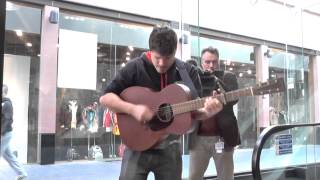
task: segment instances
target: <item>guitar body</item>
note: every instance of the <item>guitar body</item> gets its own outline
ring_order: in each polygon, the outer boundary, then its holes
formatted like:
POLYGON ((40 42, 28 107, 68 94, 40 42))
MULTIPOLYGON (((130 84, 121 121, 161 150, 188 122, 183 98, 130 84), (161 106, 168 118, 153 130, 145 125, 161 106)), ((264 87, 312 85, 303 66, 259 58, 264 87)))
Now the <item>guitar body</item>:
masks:
MULTIPOLYGON (((141 124, 131 116, 127 114, 121 113, 118 114, 118 124, 120 131, 120 135, 122 140, 129 148, 133 150, 140 151, 146 150, 157 144, 161 140, 169 134, 174 134, 181 135, 190 130, 193 124, 191 116, 191 112, 187 112, 173 116, 168 126, 155 131, 150 128, 149 124, 141 124)), ((156 113, 162 105, 167 104, 171 105, 191 100, 191 96, 190 91, 188 87, 182 84, 171 84, 159 92, 155 92, 147 88, 134 86, 126 89, 119 96, 124 100, 134 104, 143 104, 147 106, 151 109, 156 113)), ((155 116, 155 122, 158 117, 155 116)))

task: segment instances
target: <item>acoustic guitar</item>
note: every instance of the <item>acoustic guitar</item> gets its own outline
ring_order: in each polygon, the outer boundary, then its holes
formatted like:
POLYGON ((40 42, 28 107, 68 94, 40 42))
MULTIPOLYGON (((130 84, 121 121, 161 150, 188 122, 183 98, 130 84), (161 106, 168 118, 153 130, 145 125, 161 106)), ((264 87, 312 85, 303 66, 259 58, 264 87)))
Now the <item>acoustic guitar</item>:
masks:
MULTIPOLYGON (((191 116, 191 112, 203 107, 206 97, 192 100, 190 90, 186 85, 177 83, 169 85, 165 88, 158 92, 155 92, 148 88, 135 86, 125 89, 119 96, 124 100, 134 104, 142 104, 147 106, 154 111, 154 116, 148 123, 144 124, 140 123, 131 116, 127 114, 121 113, 118 114, 118 124, 120 131, 120 136, 124 144, 132 150, 141 151, 146 150, 156 145, 160 141, 170 134, 180 135, 189 131, 194 124, 191 116)), ((251 96, 269 94, 284 91, 285 87, 283 78, 278 78, 280 79, 271 80, 267 82, 260 83, 253 87, 249 87, 219 94, 215 96, 224 104, 238 99, 243 96, 251 96)))

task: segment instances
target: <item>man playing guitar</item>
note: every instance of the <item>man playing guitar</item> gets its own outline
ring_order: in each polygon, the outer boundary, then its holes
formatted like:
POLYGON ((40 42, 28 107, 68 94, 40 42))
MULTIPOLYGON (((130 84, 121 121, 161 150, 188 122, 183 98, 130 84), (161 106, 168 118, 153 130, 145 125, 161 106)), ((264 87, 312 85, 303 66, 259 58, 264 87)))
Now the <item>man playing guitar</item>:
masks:
MULTIPOLYGON (((173 30, 167 27, 155 27, 152 31, 149 38, 149 47, 150 51, 144 53, 139 57, 131 60, 121 69, 117 75, 105 89, 105 94, 100 99, 100 103, 116 113, 123 113, 132 116, 134 120, 142 124, 148 123, 154 115, 154 111, 149 107, 143 104, 137 104, 126 101, 121 98, 120 94, 126 89, 133 86, 139 86, 148 88, 156 91, 160 91, 168 85, 182 80, 177 67, 176 62, 181 60, 175 59, 175 54, 177 47, 177 35, 173 30)), ((181 179, 182 167, 182 162, 179 135, 173 135, 169 134, 163 138, 149 149, 141 151, 133 150, 129 148, 126 149, 122 161, 121 171, 119 180, 146 180, 149 172, 153 172, 156 180, 181 179)), ((222 108, 222 103, 214 97, 207 97, 204 103, 204 107, 192 112, 192 118, 196 120, 201 120, 206 119, 218 113, 222 108)), ((201 93, 201 85, 198 73, 196 68, 187 63, 183 63, 187 72, 195 88, 201 93)), ((118 118, 119 124, 122 119, 118 118)), ((146 98, 142 96, 138 98, 146 98)))

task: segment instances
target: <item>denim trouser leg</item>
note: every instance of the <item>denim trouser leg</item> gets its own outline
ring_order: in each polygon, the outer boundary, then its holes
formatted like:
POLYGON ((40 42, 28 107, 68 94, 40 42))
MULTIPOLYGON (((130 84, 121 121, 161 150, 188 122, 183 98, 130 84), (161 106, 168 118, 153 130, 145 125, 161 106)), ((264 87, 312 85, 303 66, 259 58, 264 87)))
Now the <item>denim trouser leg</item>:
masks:
POLYGON ((157 149, 149 150, 141 152, 126 149, 122 162, 120 180, 147 180, 149 172, 153 172, 155 176, 155 180, 181 180, 182 168, 182 161, 181 152, 179 144, 173 144, 163 149, 157 149))
POLYGON ((10 142, 12 138, 12 132, 8 132, 1 136, 1 155, 8 163, 14 170, 18 175, 27 176, 27 174, 25 170, 24 170, 22 166, 17 160, 11 149, 10 144, 10 142))

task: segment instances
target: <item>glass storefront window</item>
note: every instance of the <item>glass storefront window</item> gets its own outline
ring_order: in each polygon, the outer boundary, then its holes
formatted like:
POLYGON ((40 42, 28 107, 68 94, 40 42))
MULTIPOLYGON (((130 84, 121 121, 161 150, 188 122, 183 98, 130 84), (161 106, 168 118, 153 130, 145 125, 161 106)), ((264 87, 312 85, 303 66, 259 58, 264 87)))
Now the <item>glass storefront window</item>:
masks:
MULTIPOLYGON (((63 36, 61 36, 61 32, 66 32, 73 34, 81 32, 81 36, 90 35, 97 36, 96 43, 92 44, 96 49, 97 57, 91 60, 96 62, 96 69, 91 70, 88 66, 82 67, 78 63, 71 67, 70 73, 75 73, 80 71, 73 71, 72 68, 83 68, 82 72, 93 73, 96 78, 95 87, 90 89, 83 89, 75 87, 58 87, 57 92, 57 115, 56 154, 56 160, 92 159, 92 151, 97 150, 102 151, 103 158, 117 158, 122 156, 121 150, 123 147, 116 124, 116 115, 110 111, 106 110, 99 105, 99 97, 103 94, 103 90, 116 74, 119 69, 127 63, 130 59, 140 56, 142 52, 146 51, 148 47, 148 38, 151 31, 152 27, 145 26, 127 23, 123 23, 111 21, 69 13, 60 13, 61 20, 59 25, 60 31, 60 42, 64 41, 63 36), (71 123, 72 115, 77 119, 75 124, 71 123), (73 152, 75 157, 71 156, 73 152)), ((59 59, 59 61, 64 61, 64 59, 59 59)))
MULTIPOLYGON (((271 49, 272 55, 269 60, 269 78, 275 78, 282 77, 285 79, 287 87, 284 93, 277 94, 270 96, 270 106, 273 112, 272 116, 270 120, 273 124, 271 125, 286 124, 310 123, 309 96, 309 85, 308 81, 309 71, 309 60, 308 56, 304 56, 299 54, 290 53, 276 49, 271 49)), ((308 139, 308 132, 301 132, 306 128, 300 128, 291 130, 293 135, 295 144, 305 144, 307 139, 308 139)))
MULTIPOLYGON (((54 145, 55 161, 92 160, 104 160, 102 166, 112 169, 115 164, 116 168, 113 174, 118 177, 121 162, 112 160, 121 160, 123 153, 123 147, 116 124, 117 115, 99 105, 99 99, 104 89, 127 62, 131 59, 139 56, 148 49, 148 38, 152 29, 151 25, 139 24, 134 22, 142 22, 141 19, 160 21, 162 20, 138 15, 126 14, 126 18, 118 17, 110 17, 93 12, 94 7, 90 7, 79 10, 75 10, 78 5, 61 0, 56 7, 52 4, 53 8, 59 9, 58 79, 56 93, 56 126, 53 135, 55 139, 54 145), (78 54, 89 54, 90 58, 82 57, 78 54), (65 45, 69 45, 72 51, 68 52, 65 45), (74 80, 71 85, 68 81, 68 77, 74 80), (80 45, 86 45, 88 49, 77 49, 85 46, 80 45), (132 22, 126 21, 133 16, 132 22), (62 7, 66 4, 72 8, 62 7), (66 63, 71 63, 67 66, 61 66, 66 63)), ((38 163, 42 148, 41 135, 39 126, 39 91, 41 32, 42 8, 46 9, 40 3, 36 6, 8 2, 6 14, 4 68, 3 75, 3 83, 9 85, 9 96, 12 100, 14 108, 14 127, 12 144, 19 161, 23 163, 38 163)), ((200 54, 202 49, 211 46, 218 48, 220 53, 220 69, 235 73, 238 79, 239 89, 255 85, 261 74, 254 59, 254 47, 227 39, 237 37, 233 32, 220 32, 219 28, 211 27, 213 31, 218 31, 223 34, 231 33, 232 37, 228 36, 224 39, 215 39, 208 34, 200 34, 201 27, 207 33, 206 21, 199 23, 199 1, 192 1, 180 4, 176 12, 180 11, 181 17, 164 20, 171 23, 178 35, 179 41, 178 50, 182 60, 189 58, 196 59, 200 65, 200 54)), ((309 90, 313 87, 309 83, 310 79, 309 68, 310 64, 309 56, 303 54, 303 48, 301 54, 289 52, 273 48, 269 48, 271 56, 264 59, 269 61, 269 79, 283 77, 287 86, 285 92, 269 95, 270 105, 269 113, 270 125, 305 123, 311 122, 309 105, 312 97, 309 90)), ((234 111, 237 116, 242 142, 236 149, 234 158, 236 173, 250 170, 250 156, 259 132, 257 128, 259 120, 257 110, 259 105, 254 97, 241 97, 234 107, 234 111)), ((302 150, 298 154, 311 153, 306 147, 310 145, 313 139, 311 132, 318 129, 304 128, 297 128, 285 132, 293 135, 294 148, 302 150)), ((188 177, 188 147, 186 143, 188 138, 185 134, 181 139, 183 151, 183 178, 188 177)), ((262 167, 267 169, 276 168, 270 160, 269 151, 264 151, 264 163, 262 167)), ((274 154, 273 144, 274 136, 265 145, 265 149, 269 149, 274 154)), ((211 160, 206 175, 216 175, 213 164, 211 160)), ((257 47, 263 44, 262 40, 253 38, 247 41, 257 43, 257 47)), ((284 161, 296 161, 295 153, 284 161)), ((246 37, 241 34, 241 41, 246 41, 246 37)), ((0 167, 0 180, 3 175, 0 167)), ((301 163, 307 163, 300 157, 301 163)), ((295 29, 300 28, 302 21, 295 29)), ((293 163, 284 165, 298 165, 293 163)), ((110 11, 105 9, 99 9, 103 11, 110 11)), ((4 165, 2 159, 0 165, 4 165)))
POLYGON ((4 60, 3 81, 8 87, 8 96, 12 102, 14 112, 13 117, 13 128, 12 149, 17 155, 18 161, 24 163, 31 163, 36 162, 37 154, 37 129, 38 99, 40 52, 40 36, 41 10, 33 7, 23 6, 9 2, 7 2, 6 17, 4 51, 4 60))

